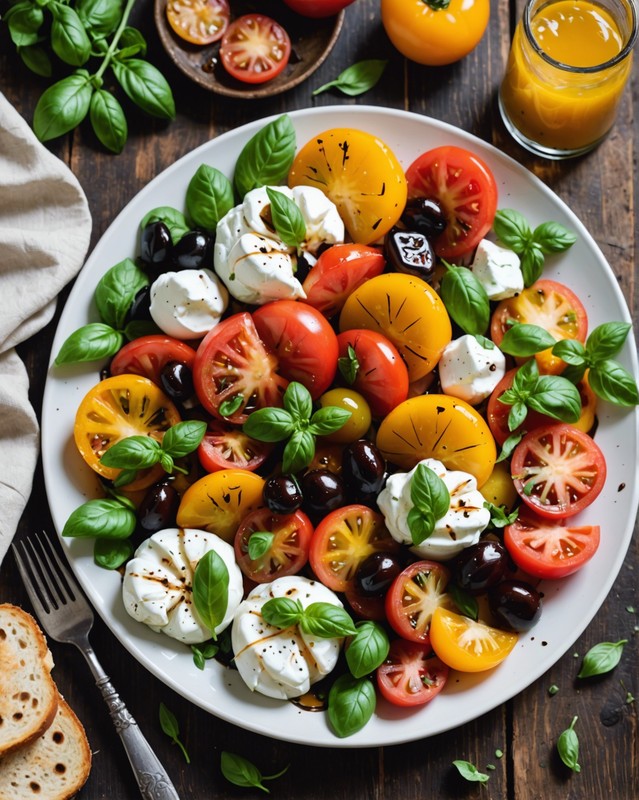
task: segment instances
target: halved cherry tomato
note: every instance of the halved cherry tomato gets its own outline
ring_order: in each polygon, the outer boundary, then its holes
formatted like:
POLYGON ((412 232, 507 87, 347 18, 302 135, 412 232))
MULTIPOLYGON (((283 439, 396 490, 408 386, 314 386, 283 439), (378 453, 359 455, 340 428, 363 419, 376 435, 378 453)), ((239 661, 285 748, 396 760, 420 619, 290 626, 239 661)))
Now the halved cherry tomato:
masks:
POLYGON ((515 488, 523 502, 544 518, 559 519, 574 516, 592 503, 602 490, 606 476, 606 463, 603 453, 591 437, 571 425, 559 423, 534 429, 526 435, 514 450, 511 461, 511 471, 515 488))
POLYGON ((196 355, 196 351, 185 342, 166 335, 148 335, 133 340, 125 344, 114 357, 109 367, 111 375, 130 374, 141 375, 151 380, 161 387, 161 377, 162 370, 168 363, 177 362, 184 364, 192 371, 196 355))
POLYGON ((169 0, 166 9, 167 20, 172 29, 179 37, 192 44, 201 45, 211 44, 222 37, 228 26, 230 17, 230 10, 227 0, 169 0))
POLYGON ((441 563, 425 560, 414 562, 404 569, 394 580, 386 594, 385 606, 388 621, 397 634, 406 640, 428 644, 431 622, 434 611, 439 607, 454 608, 452 597, 445 592, 451 576, 450 570, 441 563))
POLYGON ((349 361, 349 348, 353 349, 356 361, 355 378, 351 385, 367 399, 373 417, 384 417, 394 408, 407 399, 409 387, 408 371, 396 347, 382 334, 366 329, 356 329, 342 332, 337 337, 340 358, 349 361))
POLYGON ((386 261, 381 251, 370 246, 354 244, 336 244, 324 251, 309 272, 303 283, 303 289, 306 294, 306 302, 329 318, 340 312, 348 296, 359 286, 371 278, 381 274, 384 269, 386 261))
POLYGON ((423 153, 411 164, 406 172, 409 198, 424 197, 435 199, 440 205, 447 219, 446 228, 434 242, 434 248, 437 255, 446 259, 456 259, 472 251, 492 226, 497 206, 497 186, 492 172, 482 159, 468 150, 455 146, 441 146, 423 153))
MULTIPOLYGON (((491 318, 491 338, 499 347, 506 331, 513 325, 513 321, 536 325, 544 329, 556 339, 575 339, 581 342, 585 342, 588 326, 587 313, 582 303, 572 290, 558 282, 542 278, 516 296, 502 301, 498 304, 491 318)), ((540 372, 548 374, 559 374, 565 367, 565 363, 548 349, 535 355, 540 372)))
POLYGON ((219 52, 220 59, 224 67, 231 76, 243 82, 254 84, 263 83, 274 78, 282 72, 288 63, 291 51, 291 41, 285 29, 273 19, 263 14, 247 14, 234 20, 229 26, 222 39, 219 52))
POLYGON ((273 448, 272 444, 256 440, 250 437, 240 429, 216 420, 209 423, 208 428, 199 446, 197 452, 202 467, 209 473, 224 469, 238 468, 253 471, 257 470, 271 453, 273 448))
POLYGON ((442 462, 448 469, 461 470, 474 475, 480 488, 490 476, 496 459, 496 447, 488 425, 473 407, 461 400, 447 395, 429 394, 408 399, 391 411, 382 421, 378 430, 376 443, 385 458, 402 469, 411 470, 421 459, 434 458, 442 462))
POLYGON ((234 549, 237 562, 244 575, 257 583, 270 582, 280 577, 297 574, 308 561, 309 549, 313 528, 311 521, 301 510, 285 515, 275 514, 266 508, 260 508, 245 516, 238 528, 234 541, 234 549), (250 557, 249 546, 251 535, 258 533, 271 534, 272 540, 266 549, 255 557, 250 557))
POLYGON ((315 530, 312 538, 309 557, 310 565, 317 578, 330 589, 341 592, 351 590, 354 586, 355 574, 360 564, 375 551, 399 552, 400 546, 391 536, 386 527, 382 515, 363 505, 353 504, 335 510, 324 517, 315 530))
POLYGON ((317 399, 331 385, 337 366, 338 347, 336 335, 327 320, 319 311, 305 303, 292 300, 276 300, 260 307, 253 312, 253 320, 258 334, 269 350, 277 355, 278 363, 278 370, 287 380, 300 382, 308 389, 313 399, 317 399))
POLYGON ((430 632, 431 644, 438 657, 451 668, 465 672, 480 672, 493 668, 503 661, 516 645, 518 638, 517 634, 501 630, 440 607, 434 611, 430 632))
POLYGON ((398 638, 391 642, 388 656, 382 665, 376 671, 377 684, 383 697, 394 705, 405 707, 424 705, 433 699, 444 687, 449 675, 449 667, 433 654, 431 646, 398 638))
MULTIPOLYGON (((160 442, 166 431, 181 420, 180 413, 164 392, 153 381, 141 376, 126 374, 111 377, 101 381, 90 389, 81 402, 76 413, 74 427, 74 440, 83 459, 92 469, 104 478, 112 481, 121 473, 120 469, 104 466, 99 459, 112 445, 132 435, 149 436, 160 442)), ((136 479, 127 485, 128 490, 143 489, 158 481, 166 472, 158 464, 148 469, 140 471, 136 479)))
POLYGON ((196 393, 204 408, 218 419, 227 420, 235 424, 242 424, 253 409, 281 405, 283 393, 289 381, 276 372, 278 358, 268 350, 260 339, 250 314, 242 312, 227 318, 214 327, 204 338, 198 348, 193 369, 193 376, 196 393), (225 410, 224 403, 231 404, 232 413, 221 413, 225 410))
POLYGON ((263 505, 262 495, 264 479, 252 472, 240 469, 228 469, 214 472, 201 478, 190 486, 182 497, 177 514, 177 523, 179 527, 202 529, 215 533, 228 542, 232 542, 241 521, 247 514, 263 505))
POLYGON ((348 128, 337 128, 328 130, 316 136, 304 145, 296 156, 289 174, 289 186, 308 185, 321 189, 335 204, 353 241, 365 244, 369 244, 383 237, 398 220, 406 203, 406 181, 402 166, 388 146, 378 138, 366 132, 348 128))
POLYGON ((438 294, 424 280, 401 273, 388 273, 369 280, 350 295, 341 312, 339 322, 340 332, 364 328, 383 334, 398 350, 406 364, 410 381, 414 381, 431 372, 437 364, 446 345, 450 343, 452 334, 450 319, 445 307, 438 294))
POLYGON ((600 541, 600 527, 596 525, 574 525, 564 522, 556 524, 541 518, 532 512, 525 510, 515 522, 504 529, 504 543, 512 559, 518 567, 533 576, 544 579, 562 578, 578 570, 594 556, 600 541))

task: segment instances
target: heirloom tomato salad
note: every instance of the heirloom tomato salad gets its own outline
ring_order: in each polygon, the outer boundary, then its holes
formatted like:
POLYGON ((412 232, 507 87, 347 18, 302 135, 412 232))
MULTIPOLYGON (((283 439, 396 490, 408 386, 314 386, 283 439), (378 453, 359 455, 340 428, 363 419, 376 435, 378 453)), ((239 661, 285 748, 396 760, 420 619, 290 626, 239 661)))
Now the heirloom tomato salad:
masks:
POLYGON ((578 290, 544 276, 544 263, 576 242, 574 233, 552 219, 532 227, 522 209, 503 208, 492 171, 476 153, 444 142, 403 165, 383 141, 361 129, 331 128, 299 146, 286 114, 262 127, 242 149, 230 179, 213 164, 200 164, 174 206, 151 207, 140 222, 137 251, 105 272, 93 296, 99 317, 68 336, 56 357, 57 370, 75 362, 96 362, 96 381, 78 406, 72 438, 82 458, 99 476, 104 493, 72 511, 62 535, 95 538, 95 563, 122 574, 122 602, 131 617, 190 648, 199 669, 212 657, 239 673, 248 691, 326 711, 331 729, 341 738, 359 731, 374 714, 378 695, 401 708, 431 703, 455 671, 477 673, 495 669, 543 614, 543 579, 563 579, 597 556, 601 526, 580 521, 582 511, 598 497, 606 479, 606 460, 596 441, 598 401, 632 407, 639 400, 634 379, 615 359, 629 332, 629 324, 611 321, 591 329, 578 290))

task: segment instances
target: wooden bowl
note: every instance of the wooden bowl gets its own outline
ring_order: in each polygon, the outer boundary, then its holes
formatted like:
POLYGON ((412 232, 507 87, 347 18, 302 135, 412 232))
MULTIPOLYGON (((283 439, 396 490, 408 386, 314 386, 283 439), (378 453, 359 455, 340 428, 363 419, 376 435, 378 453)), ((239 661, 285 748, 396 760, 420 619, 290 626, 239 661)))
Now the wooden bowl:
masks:
POLYGON ((193 45, 180 38, 171 28, 166 17, 167 0, 155 0, 154 17, 160 39, 167 53, 179 70, 201 87, 218 94, 237 98, 252 99, 272 96, 291 89, 309 77, 326 59, 336 42, 343 24, 344 10, 332 17, 321 19, 310 19, 293 12, 280 0, 270 0, 266 12, 263 3, 241 0, 231 3, 232 19, 248 13, 266 13, 284 27, 290 36, 292 47, 291 58, 282 73, 264 84, 244 83, 233 78, 226 72, 218 57, 220 42, 202 46, 193 45))

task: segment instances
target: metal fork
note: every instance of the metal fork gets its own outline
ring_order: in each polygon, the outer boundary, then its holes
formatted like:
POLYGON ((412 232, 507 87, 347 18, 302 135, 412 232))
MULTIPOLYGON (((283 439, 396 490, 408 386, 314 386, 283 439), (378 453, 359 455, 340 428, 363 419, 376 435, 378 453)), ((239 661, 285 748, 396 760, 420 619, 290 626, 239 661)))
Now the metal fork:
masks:
POLYGON ((83 654, 106 703, 116 729, 121 739, 133 770, 142 796, 146 800, 180 800, 178 793, 159 760, 114 688, 91 647, 88 636, 94 622, 94 615, 87 601, 45 534, 43 539, 36 535, 32 539, 28 538, 21 543, 21 551, 16 545, 12 545, 14 556, 23 581, 35 611, 46 633, 57 642, 74 644, 83 654))

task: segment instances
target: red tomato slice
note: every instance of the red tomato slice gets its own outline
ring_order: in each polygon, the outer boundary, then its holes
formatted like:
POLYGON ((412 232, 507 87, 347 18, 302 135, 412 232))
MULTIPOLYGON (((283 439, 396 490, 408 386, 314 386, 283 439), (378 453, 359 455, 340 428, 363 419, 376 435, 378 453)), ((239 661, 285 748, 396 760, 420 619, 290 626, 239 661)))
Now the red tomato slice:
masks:
POLYGON ((386 595, 386 613, 388 621, 397 634, 407 640, 424 644, 429 644, 429 632, 432 616, 436 608, 442 606, 446 608, 455 608, 452 599, 445 591, 451 576, 448 568, 439 562, 423 560, 410 564, 395 578, 386 595))
POLYGON ((110 368, 111 375, 129 374, 138 374, 151 380, 157 385, 162 387, 160 375, 163 369, 169 362, 178 362, 184 364, 192 371, 196 355, 196 351, 184 342, 166 335, 149 335, 132 340, 123 346, 111 361, 110 368))
POLYGON ((337 366, 338 348, 336 334, 324 316, 314 308, 304 303, 291 300, 277 300, 262 306, 253 312, 253 320, 258 334, 267 347, 277 355, 279 372, 288 380, 302 383, 309 391, 313 399, 317 399, 332 383, 337 366))
POLYGON ((304 280, 303 287, 306 296, 306 302, 330 318, 340 312, 348 296, 367 280, 383 273, 386 262, 380 249, 360 244, 340 244, 334 245, 323 252, 304 280))
POLYGON ((297 574, 308 561, 310 541, 313 533, 313 527, 308 517, 300 509, 292 514, 283 515, 275 514, 266 508, 260 508, 248 514, 240 524, 234 539, 234 548, 237 562, 244 575, 256 583, 266 583, 280 577, 297 574), (272 539, 266 550, 255 557, 249 555, 249 543, 252 535, 257 532, 272 534, 272 539))
POLYGON ((430 645, 399 639, 395 639, 391 644, 388 656, 376 671, 377 684, 381 693, 388 701, 397 706, 408 707, 423 705, 432 700, 446 684, 449 674, 449 667, 434 655, 430 645))
POLYGON ((579 569, 593 557, 600 543, 600 527, 596 525, 572 525, 565 523, 554 524, 526 510, 515 522, 504 529, 504 543, 511 557, 517 566, 532 576, 543 579, 558 579, 571 574, 579 569))
POLYGON ((218 421, 212 421, 197 450, 198 456, 202 467, 209 473, 224 469, 238 468, 253 471, 257 470, 272 452, 273 445, 253 439, 239 429, 218 421))
POLYGON ((217 418, 241 425, 253 409, 281 405, 281 399, 288 381, 276 372, 277 360, 274 354, 268 351, 260 339, 250 314, 241 311, 217 324, 204 338, 198 348, 193 370, 194 383, 197 396, 206 410, 217 418), (230 414, 222 414, 219 407, 226 401, 237 408, 230 414))
POLYGON ((515 488, 523 501, 543 518, 557 519, 571 517, 590 505, 600 493, 606 479, 606 464, 604 455, 591 437, 571 425, 559 423, 540 427, 528 433, 514 450, 511 461, 511 472, 515 488))
MULTIPOLYGON (((588 326, 587 312, 579 299, 567 286, 555 281, 544 279, 537 281, 514 297, 501 301, 497 306, 491 318, 491 338, 499 347, 506 332, 512 325, 513 321, 537 325, 547 331, 556 339, 576 339, 581 342, 585 342, 588 326)), ((565 363, 548 349, 535 355, 540 371, 547 374, 559 374, 565 367, 565 363)))
POLYGON ((482 159, 465 149, 454 146, 441 146, 424 153, 411 164, 406 173, 409 198, 424 197, 435 199, 440 205, 447 219, 447 227, 434 242, 436 255, 448 259, 456 258, 472 251, 492 226, 497 206, 497 186, 492 172, 482 159))
POLYGON ((338 334, 339 358, 348 359, 349 347, 354 349, 358 365, 355 380, 351 387, 361 393, 368 402, 372 415, 380 418, 385 416, 408 397, 409 385, 408 370, 396 347, 382 334, 366 329, 354 329, 338 334))
POLYGON ((229 26, 222 39, 219 54, 223 66, 231 76, 246 83, 257 84, 270 80, 281 73, 289 61, 291 50, 291 41, 285 29, 274 20, 262 14, 247 14, 236 19, 229 26))
POLYGON ((339 508, 325 516, 316 528, 312 538, 309 557, 310 565, 317 578, 329 588, 335 591, 343 592, 354 589, 355 575, 360 564, 375 551, 399 552, 400 546, 391 536, 386 527, 382 515, 366 506, 355 504, 339 508))

